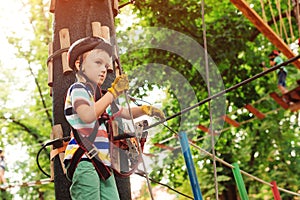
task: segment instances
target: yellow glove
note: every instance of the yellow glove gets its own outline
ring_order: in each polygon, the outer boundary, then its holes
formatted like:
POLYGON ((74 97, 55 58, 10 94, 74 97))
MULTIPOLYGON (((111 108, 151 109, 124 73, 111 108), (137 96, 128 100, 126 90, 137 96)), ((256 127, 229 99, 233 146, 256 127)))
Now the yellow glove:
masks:
POLYGON ((152 116, 160 118, 160 120, 164 120, 165 118, 165 114, 159 109, 155 107, 147 105, 142 105, 144 106, 141 106, 142 111, 147 115, 150 116, 152 116))
POLYGON ((112 82, 112 86, 108 89, 109 92, 113 94, 114 98, 116 98, 124 91, 129 89, 129 85, 128 76, 125 74, 123 74, 121 75, 115 79, 113 83, 112 82))

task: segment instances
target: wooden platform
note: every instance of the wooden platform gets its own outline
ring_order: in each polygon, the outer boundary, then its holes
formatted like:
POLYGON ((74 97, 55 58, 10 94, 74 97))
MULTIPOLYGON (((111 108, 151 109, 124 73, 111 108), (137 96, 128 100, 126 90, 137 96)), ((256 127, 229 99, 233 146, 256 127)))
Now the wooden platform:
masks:
MULTIPOLYGON (((281 96, 279 95, 275 92, 270 93, 270 95, 279 105, 285 109, 289 109, 294 112, 298 111, 300 108, 300 86, 297 87, 282 95, 281 96)), ((300 82, 300 81, 297 81, 298 85, 300 82)))

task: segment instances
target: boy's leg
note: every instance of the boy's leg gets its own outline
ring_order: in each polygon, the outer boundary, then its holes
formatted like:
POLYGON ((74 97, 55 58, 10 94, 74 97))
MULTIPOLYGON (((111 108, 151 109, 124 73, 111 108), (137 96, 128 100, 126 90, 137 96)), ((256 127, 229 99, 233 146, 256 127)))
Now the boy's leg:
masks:
POLYGON ((100 180, 96 171, 92 163, 87 161, 83 161, 79 162, 74 173, 72 181, 72 184, 70 188, 70 192, 72 200, 100 200, 100 193, 99 189, 100 185, 100 180))
POLYGON ((4 174, 5 170, 4 167, 0 166, 0 182, 1 184, 5 184, 6 182, 6 178, 5 180, 4 174))
POLYGON ((113 173, 112 174, 106 181, 101 180, 100 183, 100 190, 101 200, 119 200, 119 196, 115 180, 113 173))
POLYGON ((282 94, 284 94, 288 92, 288 90, 286 88, 286 73, 282 70, 281 70, 278 75, 278 87, 282 94))

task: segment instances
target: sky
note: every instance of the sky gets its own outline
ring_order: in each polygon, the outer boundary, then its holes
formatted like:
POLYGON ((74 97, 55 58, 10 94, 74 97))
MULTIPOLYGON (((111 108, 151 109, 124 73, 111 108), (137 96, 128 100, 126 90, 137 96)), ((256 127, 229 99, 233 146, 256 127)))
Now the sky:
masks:
MULTIPOLYGON (((22 92, 18 90, 23 84, 30 85, 31 80, 24 80, 24 74, 26 75, 28 73, 28 69, 26 72, 26 63, 22 60, 16 58, 15 54, 16 52, 12 45, 8 44, 7 37, 12 35, 12 33, 15 33, 15 36, 20 36, 24 38, 31 37, 27 30, 25 18, 24 19, 25 12, 22 8, 22 5, 19 0, 10 0, 0 4, 0 42, 1 46, 0 51, 0 56, 1 68, 9 71, 16 77, 12 80, 6 80, 9 82, 16 80, 23 80, 14 83, 9 90, 13 91, 13 95, 11 91, 11 102, 5 106, 12 108, 18 106, 20 106, 27 101, 20 101, 24 96, 28 95, 28 91, 22 91, 22 92)), ((16 182, 21 181, 21 174, 12 173, 12 169, 16 162, 21 159, 25 160, 28 159, 28 155, 22 152, 26 152, 26 148, 20 145, 16 144, 17 145, 7 145, 4 150, 6 161, 7 166, 7 170, 5 176, 10 182, 16 182), (16 158, 16 154, 21 155, 16 158)), ((16 192, 19 188, 12 188, 11 191, 12 193, 16 192)), ((15 200, 22 199, 15 194, 14 198, 15 200)), ((1 77, 3 81, 6 77, 1 77)), ((31 89, 31 86, 26 88, 31 89)))
MULTIPOLYGON (((29 31, 30 29, 29 27, 30 25, 26 17, 23 17, 26 15, 26 11, 22 5, 21 0, 10 0, 5 3, 1 3, 0 6, 1 11, 0 14, 0 42, 1 46, 0 51, 0 60, 2 68, 9 71, 14 75, 13 79, 5 80, 8 82, 12 82, 15 84, 11 84, 11 94, 10 103, 6 106, 10 108, 22 106, 24 104, 28 101, 20 101, 23 97, 29 95, 30 90, 32 90, 34 86, 32 77, 24 80, 24 77, 30 77, 29 71, 27 69, 28 66, 25 60, 19 59, 15 56, 16 51, 12 45, 8 43, 7 37, 11 36, 24 38, 24 39, 32 37, 29 31), (27 90, 20 92, 20 88, 25 85, 26 85, 27 90), (23 80, 21 81, 17 80, 23 80)), ((22 46, 26 48, 26 43, 22 46)))

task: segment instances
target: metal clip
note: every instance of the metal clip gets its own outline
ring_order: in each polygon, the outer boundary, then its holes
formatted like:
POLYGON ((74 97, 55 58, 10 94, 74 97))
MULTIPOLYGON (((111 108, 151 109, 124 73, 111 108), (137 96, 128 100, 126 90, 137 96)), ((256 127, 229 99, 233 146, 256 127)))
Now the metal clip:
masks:
POLYGON ((133 166, 138 162, 139 152, 136 139, 134 138, 128 138, 126 139, 129 150, 128 148, 129 153, 128 151, 128 156, 130 160, 131 164, 130 166, 132 167, 133 166))
POLYGON ((142 135, 143 131, 143 126, 140 125, 142 124, 137 123, 136 122, 135 127, 136 134, 135 134, 138 139, 140 139, 142 135))

